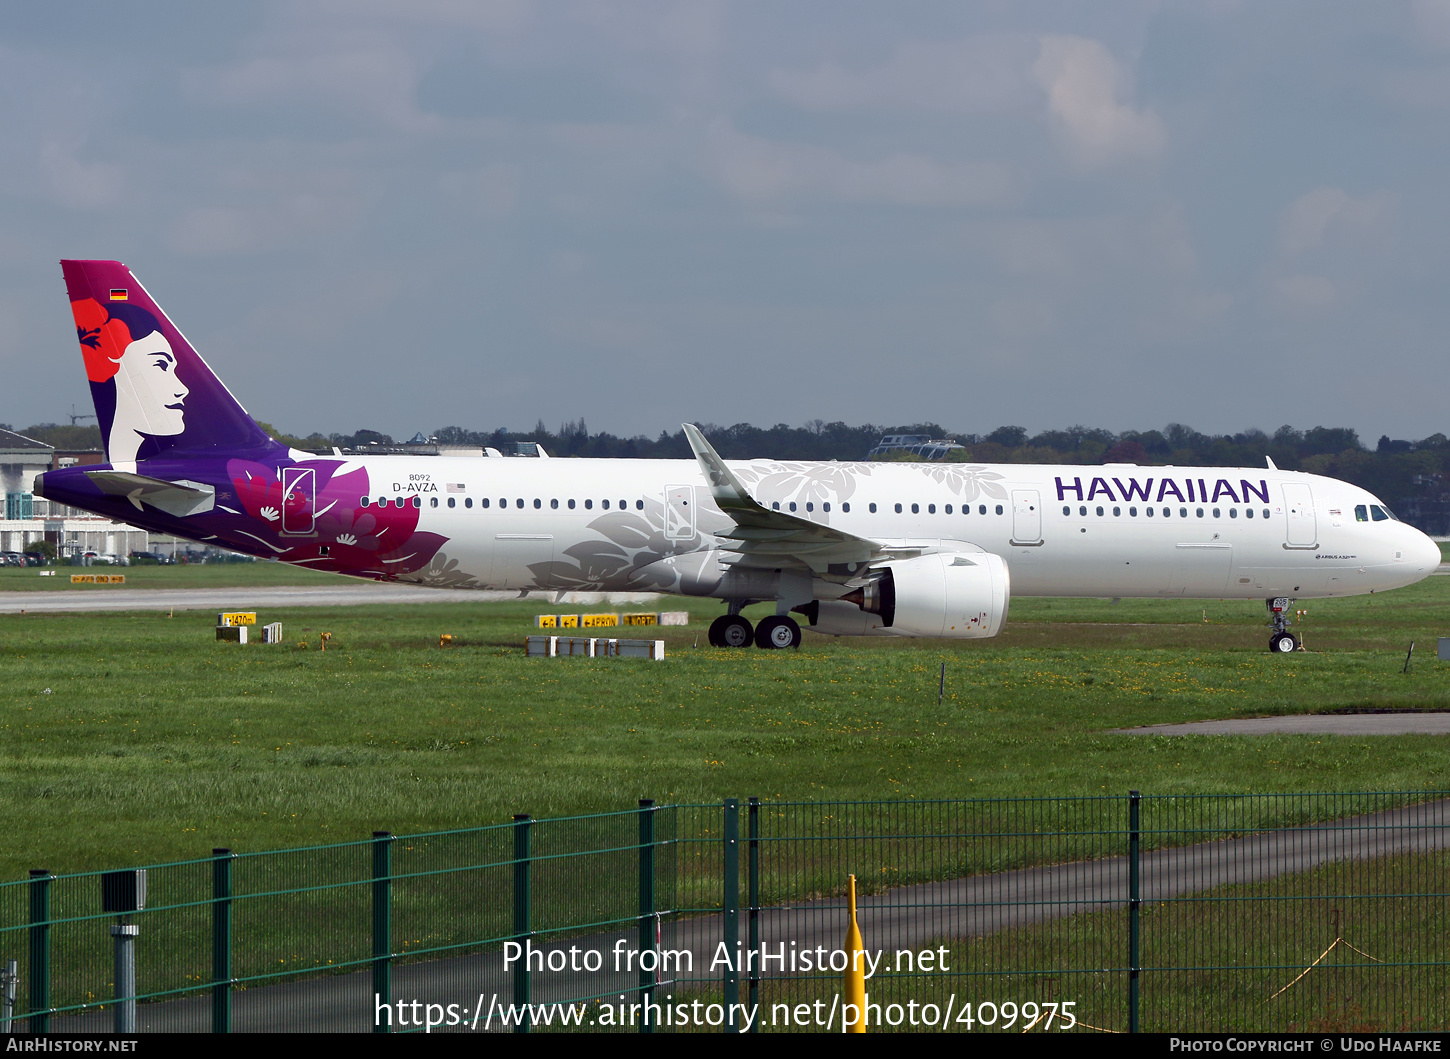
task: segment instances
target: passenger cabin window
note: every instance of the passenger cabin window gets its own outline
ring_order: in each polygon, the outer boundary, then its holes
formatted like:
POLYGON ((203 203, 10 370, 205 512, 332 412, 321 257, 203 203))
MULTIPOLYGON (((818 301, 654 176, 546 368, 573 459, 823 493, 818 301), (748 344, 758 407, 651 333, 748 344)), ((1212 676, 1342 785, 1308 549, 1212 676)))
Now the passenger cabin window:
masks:
POLYGON ((947 503, 944 507, 944 513, 948 515, 952 514, 952 505, 947 503))
POLYGON ((1080 516, 1087 516, 1087 509, 1085 505, 1084 506, 1080 506, 1079 511, 1080 516))
POLYGON ((911 506, 911 510, 913 514, 919 514, 919 505, 914 502, 911 506))
POLYGON ((903 509, 901 503, 897 503, 893 506, 896 513, 902 513, 903 509))
POLYGON ((872 502, 868 504, 868 509, 869 513, 876 513, 877 509, 876 503, 872 502))
POLYGON ((369 499, 366 495, 360 498, 359 505, 360 507, 365 508, 369 506, 369 499))
POLYGON ((1064 516, 1070 516, 1071 512, 1070 506, 1064 504, 1063 511, 1064 516))
POLYGON ((1136 517, 1138 513, 1136 506, 1130 506, 1128 510, 1129 510, 1129 517, 1136 517))
POLYGON ((567 503, 568 509, 574 510, 576 506, 576 501, 573 499, 569 499, 567 503))
POLYGON ((1251 519, 1254 517, 1254 509, 1250 508, 1246 509, 1245 516, 1251 519))
MULTIPOLYGON (((558 509, 559 503, 557 499, 551 499, 550 504, 551 509, 558 509)), ((537 501, 536 504, 537 507, 537 501)))
POLYGON ((831 506, 829 502, 823 502, 823 512, 829 513, 831 509, 831 506))
POLYGON ((452 508, 456 507, 456 498, 452 497, 448 497, 448 507, 452 508))
POLYGON ((1221 514, 1221 510, 1218 508, 1212 508, 1212 516, 1215 518, 1219 518, 1221 514))
POLYGON ((780 503, 777 501, 773 501, 771 506, 773 510, 780 510, 780 503))
POLYGON ((794 513, 797 510, 797 506, 796 502, 789 502, 789 510, 794 513))
POLYGON ((1104 508, 1101 506, 1097 506, 1095 510, 1096 516, 1100 517, 1104 515, 1104 508))
POLYGON ((435 508, 439 506, 438 498, 433 496, 430 500, 430 506, 435 508))
POLYGON ((936 508, 934 504, 928 504, 928 513, 932 514, 936 513, 936 508))
POLYGON ((1119 517, 1121 514, 1121 508, 1116 506, 1113 509, 1113 513, 1114 517, 1119 517))
POLYGON ((843 502, 842 507, 843 513, 850 513, 850 506, 849 502, 843 502))
MULTIPOLYGON (((485 497, 480 499, 480 506, 483 508, 488 508, 491 502, 489 498, 485 497)), ((465 498, 465 508, 472 508, 472 498, 465 498)))
POLYGON ((987 508, 985 504, 981 504, 983 505, 979 505, 979 514, 983 515, 987 514, 987 508))
MULTIPOLYGON (((473 502, 472 498, 465 498, 464 504, 465 508, 471 509, 473 506, 473 502)), ((480 502, 482 507, 489 507, 489 502, 488 498, 482 498, 480 502)))
POLYGON ((584 506, 586 510, 592 510, 593 506, 593 502, 592 499, 586 499, 584 502, 584 506))
POLYGON ((536 509, 540 509, 542 506, 541 499, 535 498, 533 501, 533 507, 536 509))
POLYGON ((644 504, 643 499, 637 499, 635 505, 637 510, 643 510, 644 504))
POLYGON ((1004 513, 1004 509, 1002 505, 999 504, 995 506, 995 512, 997 515, 1001 515, 1004 513))
POLYGON ((1231 519, 1235 519, 1239 516, 1236 508, 1229 508, 1229 516, 1231 519))
POLYGON ((609 510, 610 506, 610 500, 606 499, 601 502, 603 510, 609 510))

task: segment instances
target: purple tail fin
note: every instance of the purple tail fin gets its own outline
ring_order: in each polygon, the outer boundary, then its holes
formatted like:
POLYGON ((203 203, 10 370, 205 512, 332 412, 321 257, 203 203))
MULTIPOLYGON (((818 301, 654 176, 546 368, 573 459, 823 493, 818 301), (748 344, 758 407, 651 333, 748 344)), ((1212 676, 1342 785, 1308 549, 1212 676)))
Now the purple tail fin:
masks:
POLYGON ((65 260, 62 266, 108 462, 123 463, 159 456, 212 455, 216 450, 247 451, 276 445, 220 381, 122 262, 65 260))

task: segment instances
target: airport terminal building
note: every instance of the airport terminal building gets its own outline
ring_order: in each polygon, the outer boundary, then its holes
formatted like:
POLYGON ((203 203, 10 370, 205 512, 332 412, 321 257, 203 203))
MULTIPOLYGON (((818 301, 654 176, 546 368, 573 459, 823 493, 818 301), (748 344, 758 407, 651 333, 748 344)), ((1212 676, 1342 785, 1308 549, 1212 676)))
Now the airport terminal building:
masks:
MULTIPOLYGON (((4 517, 0 521, 0 552, 24 552, 38 541, 49 541, 62 559, 91 552, 100 555, 124 556, 147 549, 147 532, 143 530, 33 496, 33 482, 36 475, 59 465, 53 447, 9 430, 0 429, 0 487, 5 499, 4 517)), ((69 454, 61 459, 69 464, 84 461, 69 454)))

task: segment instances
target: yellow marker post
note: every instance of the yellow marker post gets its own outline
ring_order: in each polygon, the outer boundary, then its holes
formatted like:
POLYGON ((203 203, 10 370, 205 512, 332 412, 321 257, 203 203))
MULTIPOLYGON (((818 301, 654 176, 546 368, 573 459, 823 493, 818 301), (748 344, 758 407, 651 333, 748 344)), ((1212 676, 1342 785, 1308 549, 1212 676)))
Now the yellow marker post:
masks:
POLYGON ((848 1027, 843 1027, 846 1033, 866 1033, 865 955, 863 942, 857 921, 856 878, 853 873, 849 878, 848 901, 848 928, 844 946, 849 958, 848 966, 844 976, 844 1005, 853 1005, 856 1013, 855 1023, 848 1027))

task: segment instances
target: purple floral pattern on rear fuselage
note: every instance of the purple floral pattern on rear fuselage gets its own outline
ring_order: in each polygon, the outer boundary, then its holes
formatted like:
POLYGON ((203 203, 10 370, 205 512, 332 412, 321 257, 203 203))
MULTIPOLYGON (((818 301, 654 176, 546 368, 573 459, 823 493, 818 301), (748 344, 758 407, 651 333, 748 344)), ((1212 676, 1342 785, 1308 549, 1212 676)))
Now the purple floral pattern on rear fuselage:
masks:
POLYGON ((420 513, 410 498, 401 506, 390 498, 372 497, 366 468, 334 459, 259 461, 232 458, 225 466, 240 512, 227 512, 219 500, 215 523, 208 527, 249 553, 275 556, 279 560, 324 570, 367 577, 391 578, 427 567, 448 537, 417 529, 420 513), (313 471, 310 495, 304 498, 296 486, 291 494, 285 493, 283 477, 290 467, 313 471), (310 515, 310 533, 287 532, 289 514, 295 526, 303 515, 310 515))

